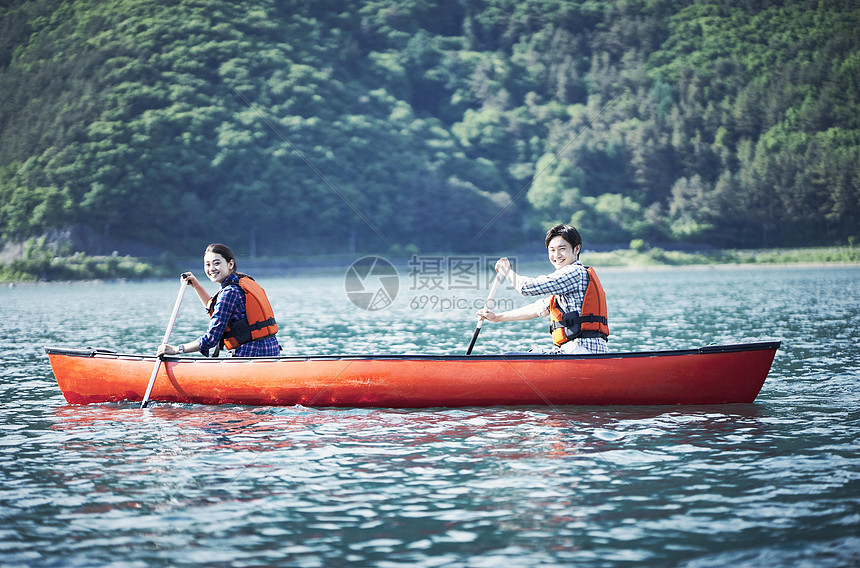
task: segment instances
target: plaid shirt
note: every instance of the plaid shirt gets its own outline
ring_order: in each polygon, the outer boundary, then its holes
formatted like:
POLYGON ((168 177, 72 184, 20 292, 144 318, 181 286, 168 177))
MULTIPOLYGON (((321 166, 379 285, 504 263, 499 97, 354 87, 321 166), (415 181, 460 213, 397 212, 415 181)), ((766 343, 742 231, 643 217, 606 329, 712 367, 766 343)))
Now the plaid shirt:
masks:
MULTIPOLYGON (((239 277, 234 273, 229 275, 224 281, 210 319, 208 330, 198 341, 201 353, 205 356, 209 356, 209 351, 217 346, 229 324, 236 321, 246 319, 246 312, 245 295, 238 284, 239 277)), ((255 340, 240 346, 230 352, 233 357, 268 357, 280 355, 280 346, 275 335, 263 339, 255 340)))
MULTIPOLYGON (((550 274, 536 277, 519 277, 517 283, 517 289, 523 296, 537 296, 556 295, 559 307, 565 312, 581 312, 585 294, 589 281, 585 266, 577 259, 572 263, 550 274)), ((579 348, 584 348, 593 353, 608 353, 607 341, 601 338, 577 338, 555 349, 555 352, 572 353, 579 348)), ((535 303, 536 309, 541 316, 548 316, 550 312, 549 306, 550 298, 543 298, 535 303)))

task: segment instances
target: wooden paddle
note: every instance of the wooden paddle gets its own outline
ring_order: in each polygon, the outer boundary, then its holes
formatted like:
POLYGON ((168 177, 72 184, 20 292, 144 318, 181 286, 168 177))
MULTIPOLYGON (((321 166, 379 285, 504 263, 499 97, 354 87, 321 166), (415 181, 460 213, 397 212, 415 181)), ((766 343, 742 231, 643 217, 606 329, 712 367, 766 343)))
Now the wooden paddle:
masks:
MULTIPOLYGON (((502 277, 501 273, 497 273, 490 291, 484 306, 484 309, 488 308, 494 296, 502 277)), ((466 355, 470 355, 480 332, 484 320, 482 317, 478 322, 470 343, 466 352, 466 355)))
MULTIPOLYGON (((176 299, 162 343, 167 344, 169 340, 188 282, 184 272, 183 274, 179 293, 176 299)), ((142 400, 140 408, 144 408, 147 406, 149 397, 153 388, 155 379, 163 360, 163 356, 158 356, 157 361, 151 375, 146 391, 142 400)))

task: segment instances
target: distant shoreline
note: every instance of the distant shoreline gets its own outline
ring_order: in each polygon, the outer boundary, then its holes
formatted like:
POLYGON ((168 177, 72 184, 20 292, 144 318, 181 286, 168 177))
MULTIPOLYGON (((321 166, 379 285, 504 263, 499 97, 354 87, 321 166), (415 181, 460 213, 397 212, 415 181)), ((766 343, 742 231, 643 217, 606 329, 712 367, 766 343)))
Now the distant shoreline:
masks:
POLYGON ((623 266, 608 266, 602 267, 595 264, 602 272, 653 272, 679 270, 715 270, 758 269, 803 268, 860 268, 860 262, 790 262, 785 263, 741 263, 670 265, 653 265, 637 266, 633 265, 623 266))
MULTIPOLYGON (((584 251, 581 256, 584 262, 606 271, 658 271, 682 268, 722 270, 745 267, 766 267, 771 268, 791 266, 802 268, 860 266, 860 247, 819 247, 784 249, 718 250, 703 252, 668 251, 658 248, 643 250, 621 249, 606 252, 584 251)), ((188 270, 201 272, 201 261, 198 257, 174 258, 167 262, 141 258, 76 254, 68 257, 41 257, 34 259, 21 259, 0 265, 0 283, 15 284, 46 282, 71 282, 109 280, 142 280, 167 278, 188 270)), ((358 259, 368 256, 376 256, 389 261, 399 269, 412 269, 412 264, 431 260, 445 267, 450 259, 469 259, 490 266, 501 253, 418 253, 410 256, 367 253, 343 254, 344 255, 271 258, 237 258, 239 270, 258 275, 275 276, 327 274, 345 270, 358 259)), ((546 256, 541 253, 507 254, 523 267, 546 264, 546 256)))

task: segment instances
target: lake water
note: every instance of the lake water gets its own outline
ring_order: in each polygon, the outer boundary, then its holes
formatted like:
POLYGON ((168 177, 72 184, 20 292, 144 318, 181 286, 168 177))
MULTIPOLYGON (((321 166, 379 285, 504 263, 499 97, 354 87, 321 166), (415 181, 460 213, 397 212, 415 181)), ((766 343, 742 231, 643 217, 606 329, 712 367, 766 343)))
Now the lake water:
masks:
MULTIPOLYGON (((25 285, 0 289, 2 380, 0 400, 0 566, 588 566, 860 566, 860 282, 860 266, 599 271, 610 305, 611 347, 615 351, 687 348, 706 344, 769 340, 783 341, 762 392, 754 404, 709 406, 420 409, 335 409, 156 404, 143 411, 134 403, 69 406, 60 394, 42 346, 98 347, 136 353, 152 353, 161 339, 178 290, 178 281, 25 285)), ((473 305, 482 305, 488 288, 430 287, 403 274, 395 301, 383 310, 361 311, 348 300, 342 274, 259 278, 273 301, 286 354, 367 353, 463 353, 474 329, 473 305)), ((474 352, 494 353, 546 344, 546 321, 484 325, 474 352)), ((184 299, 173 337, 188 342, 205 329, 206 317, 193 292, 184 299)), ((525 304, 508 289, 497 295, 503 307, 525 304)))

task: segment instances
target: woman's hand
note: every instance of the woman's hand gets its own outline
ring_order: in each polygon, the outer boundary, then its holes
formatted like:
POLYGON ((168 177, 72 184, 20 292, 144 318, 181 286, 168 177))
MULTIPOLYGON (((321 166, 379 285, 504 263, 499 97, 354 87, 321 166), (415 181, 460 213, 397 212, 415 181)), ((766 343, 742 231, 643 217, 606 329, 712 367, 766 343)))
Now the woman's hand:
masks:
POLYGON ((204 307, 208 308, 209 306, 210 295, 191 271, 182 274, 182 277, 186 279, 188 285, 193 287, 204 307))
POLYGON ((175 355, 179 353, 178 348, 172 346, 168 344, 160 344, 157 350, 157 356, 161 357, 165 355, 175 355))

